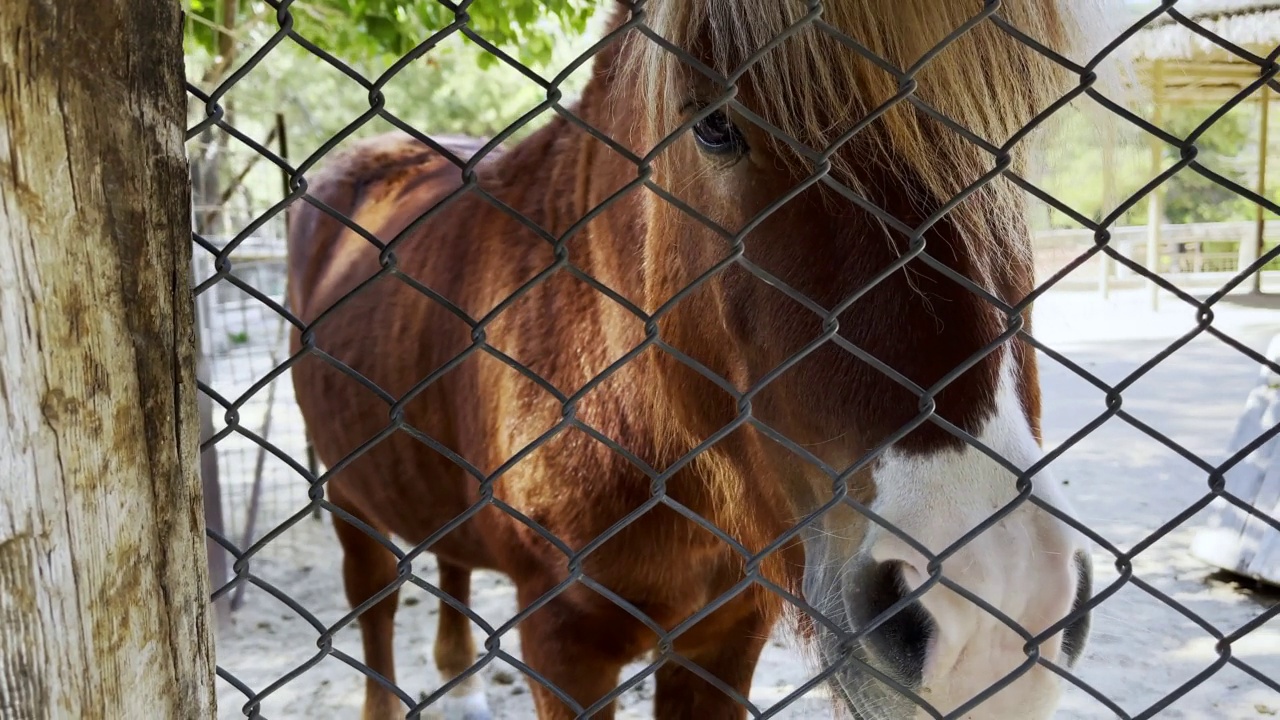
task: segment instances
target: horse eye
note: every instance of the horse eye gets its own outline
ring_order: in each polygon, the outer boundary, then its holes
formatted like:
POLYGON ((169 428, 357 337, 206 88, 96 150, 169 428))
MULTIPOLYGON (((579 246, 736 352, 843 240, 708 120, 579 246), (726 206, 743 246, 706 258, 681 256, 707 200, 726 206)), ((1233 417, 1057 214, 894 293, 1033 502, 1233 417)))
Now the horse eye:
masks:
POLYGON ((741 132, 729 119, 726 113, 722 110, 718 110, 699 121, 693 128, 696 140, 703 151, 715 155, 740 154, 746 150, 746 139, 741 132))

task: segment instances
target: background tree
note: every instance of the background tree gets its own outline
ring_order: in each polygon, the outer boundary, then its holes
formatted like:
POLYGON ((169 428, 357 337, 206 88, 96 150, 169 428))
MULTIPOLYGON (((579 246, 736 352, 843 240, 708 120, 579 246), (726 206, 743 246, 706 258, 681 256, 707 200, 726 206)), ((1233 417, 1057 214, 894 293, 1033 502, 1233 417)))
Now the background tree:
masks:
MULTIPOLYGON (((367 79, 377 77, 406 54, 455 20, 454 11, 437 0, 299 0, 285 4, 275 0, 185 0, 186 26, 184 39, 189 82, 210 94, 281 30, 278 14, 287 9, 294 33, 367 79)), ((455 32, 392 78, 383 89, 389 111, 424 132, 493 135, 545 99, 545 90, 463 34, 455 32)), ((304 158, 370 107, 367 89, 290 37, 285 39, 259 64, 218 99, 228 123, 265 146, 275 144, 276 114, 282 113, 294 160, 304 158)), ((468 29, 546 78, 586 47, 582 41, 597 0, 488 0, 468 6, 468 29)), ((224 208, 237 205, 250 216, 280 199, 279 177, 251 150, 216 128, 209 128, 190 149, 198 233, 213 235, 234 231, 244 218, 227 219, 224 208)), ((357 130, 356 138, 391 128, 382 120, 357 130)), ((205 106, 192 98, 192 124, 206 115, 205 106)), ((580 71, 567 85, 570 91, 580 86, 586 74, 580 71)))
MULTIPOLYGON (((1103 138, 1097 124, 1078 111, 1066 110, 1064 121, 1056 127, 1057 133, 1041 154, 1037 175, 1041 187, 1066 205, 1097 221, 1114 208, 1103 206, 1101 183, 1103 168, 1103 138)), ((1198 162, 1249 189, 1257 184, 1257 103, 1243 103, 1216 121, 1197 141, 1198 162)), ((1173 224, 1253 220, 1255 206, 1247 199, 1187 168, 1164 182, 1166 219, 1173 224)), ((1118 202, 1128 198, 1152 179, 1147 134, 1124 120, 1118 120, 1113 172, 1118 202)), ((1164 129, 1179 137, 1186 137, 1218 108, 1217 104, 1198 105, 1171 105, 1164 107, 1164 129)), ((1074 220, 1060 212, 1036 205, 1036 225, 1039 229, 1079 227, 1074 220)), ((1148 203, 1143 199, 1120 218, 1118 225, 1146 225, 1148 203)), ((1175 147, 1165 146, 1163 166, 1168 168, 1177 162, 1180 153, 1175 147)), ((1267 195, 1280 201, 1280 187, 1273 183, 1267 195)), ((1271 117, 1273 137, 1279 130, 1275 116, 1271 117)))

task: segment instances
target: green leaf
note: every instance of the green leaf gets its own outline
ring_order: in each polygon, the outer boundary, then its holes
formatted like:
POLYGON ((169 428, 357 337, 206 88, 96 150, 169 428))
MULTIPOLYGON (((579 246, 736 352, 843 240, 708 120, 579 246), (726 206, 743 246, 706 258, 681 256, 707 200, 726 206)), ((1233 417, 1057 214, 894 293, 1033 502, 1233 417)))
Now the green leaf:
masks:
MULTIPOLYGON (((320 47, 349 63, 357 64, 387 55, 401 55, 456 20, 453 12, 436 0, 306 0, 306 8, 293 7, 295 30, 320 47)), ((490 42, 528 64, 537 65, 549 60, 557 43, 564 41, 548 29, 554 28, 580 34, 599 5, 599 0, 486 0, 468 5, 469 27, 490 42)), ((189 13, 200 17, 209 23, 188 21, 186 35, 189 49, 198 47, 210 52, 217 50, 217 33, 210 25, 224 25, 227 21, 221 17, 222 3, 211 0, 185 0, 189 13)), ((256 27, 246 27, 232 22, 239 37, 262 36, 278 30, 274 14, 257 12, 260 8, 254 0, 240 0, 239 19, 251 18, 256 27)), ((494 59, 483 55, 477 57, 481 68, 492 68, 494 59)))
POLYGON ((364 19, 365 28, 370 36, 385 49, 397 53, 401 43, 402 35, 400 27, 393 19, 379 15, 367 15, 364 19))

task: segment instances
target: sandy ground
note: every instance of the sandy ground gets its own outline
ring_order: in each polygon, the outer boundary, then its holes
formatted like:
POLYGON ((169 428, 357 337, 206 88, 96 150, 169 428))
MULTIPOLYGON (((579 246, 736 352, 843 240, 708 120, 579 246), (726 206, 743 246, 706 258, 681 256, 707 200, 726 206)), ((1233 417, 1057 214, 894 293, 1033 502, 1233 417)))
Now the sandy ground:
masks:
MULTIPOLYGON (((1214 636, 1179 611, 1135 585, 1127 584, 1096 611, 1092 644, 1077 677, 1111 699, 1130 716, 1139 716, 1203 672, 1209 675, 1155 717, 1192 719, 1265 718, 1280 714, 1280 694, 1233 666, 1211 671, 1217 658, 1214 636)), ((1113 419, 1070 448, 1052 467, 1073 501, 1077 517, 1124 552, 1206 494, 1206 478, 1190 463, 1134 427, 1113 419)), ((1164 361, 1124 393, 1124 408, 1205 459, 1220 462, 1258 366, 1215 338, 1201 336, 1164 361)), ((1123 291, 1106 303, 1093 294, 1051 293, 1037 306, 1036 335, 1105 381, 1118 381, 1194 326, 1194 311, 1167 297, 1160 313, 1147 310, 1142 291, 1123 291)), ((1226 635, 1280 602, 1280 592, 1237 585, 1190 557, 1186 549, 1203 513, 1169 532, 1134 558, 1135 575, 1226 635)), ((218 665, 258 693, 317 657, 317 630, 269 593, 251 587, 231 624, 218 637, 218 665)), ((327 626, 348 612, 339 577, 340 554, 329 523, 306 519, 270 542, 254 561, 252 571, 290 596, 327 626)), ((335 656, 326 656, 269 694, 261 708, 265 718, 357 718, 363 696, 363 676, 335 656)), ((442 682, 429 662, 438 602, 423 591, 407 585, 397 620, 396 653, 401 687, 413 695, 434 690, 442 682)), ((1047 445, 1055 448, 1105 410, 1102 393, 1053 360, 1042 357, 1047 445)), ((751 700, 764 710, 793 692, 813 671, 780 636, 770 644, 757 670, 751 700)), ((496 661, 484 669, 490 704, 498 718, 533 719, 530 695, 519 672, 496 661)), ((1235 305, 1219 309, 1215 324, 1260 352, 1280 327, 1280 310, 1235 305)), ((1280 679, 1280 619, 1274 619, 1233 644, 1232 655, 1275 681, 1280 679)), ((499 625, 515 611, 511 586, 500 577, 477 572, 472 607, 491 624, 499 625)), ((1058 718, 1109 718, 1117 716, 1080 689, 1071 689, 1058 718)), ((817 688, 775 717, 834 718, 824 692, 817 688)), ((620 718, 642 718, 651 713, 652 683, 646 681, 622 695, 620 718)), ((219 679, 219 718, 244 717, 245 696, 231 684, 219 679)), ((1095 554, 1098 593, 1117 579, 1114 557, 1100 548, 1095 554)), ((334 646, 355 658, 362 654, 355 625, 338 632, 334 646)), ((519 656, 515 633, 503 638, 503 648, 519 656)), ((429 566, 420 573, 431 581, 435 569, 429 566)))

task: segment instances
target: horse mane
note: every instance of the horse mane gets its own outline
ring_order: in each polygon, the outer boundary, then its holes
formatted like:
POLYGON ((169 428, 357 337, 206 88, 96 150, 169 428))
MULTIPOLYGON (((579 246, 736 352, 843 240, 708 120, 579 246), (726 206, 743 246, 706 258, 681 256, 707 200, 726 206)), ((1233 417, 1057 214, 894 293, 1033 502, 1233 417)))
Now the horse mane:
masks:
MULTIPOLYGON (((761 56, 744 75, 756 104, 751 108, 779 130, 819 152, 900 90, 898 78, 859 55, 815 22, 802 23, 812 4, 798 0, 664 0, 647 4, 646 24, 673 44, 702 56, 698 58, 723 75, 734 73, 752 54, 801 23, 791 36, 761 56)), ((987 18, 953 41, 916 74, 916 97, 992 144, 1000 146, 1081 81, 1079 77, 1009 34, 987 18)), ((899 174, 909 187, 922 187, 929 197, 913 199, 930 213, 996 167, 993 155, 903 100, 858 134, 846 151, 832 158, 832 170, 839 180, 867 197, 854 167, 873 162, 877 173, 899 174)), ((980 0, 826 0, 818 20, 837 29, 901 71, 907 69, 983 9, 980 0)), ((1088 25, 1105 19, 1096 0, 1004 0, 997 14, 1020 31, 1076 63, 1088 61, 1081 43, 1106 36, 1088 25)), ((1023 192, 1007 182, 994 182, 952 212, 964 236, 1016 231, 1024 235, 1023 192)), ((663 127, 664 102, 679 98, 678 82, 692 72, 676 55, 647 39, 638 36, 633 69, 650 92, 653 127, 663 127)), ((1020 141, 1008 152, 1015 173, 1026 167, 1029 143, 1020 141)), ((809 163, 781 142, 776 147, 810 173, 809 163)))

